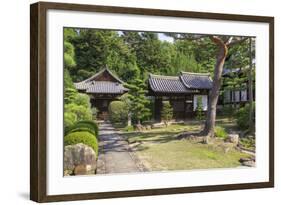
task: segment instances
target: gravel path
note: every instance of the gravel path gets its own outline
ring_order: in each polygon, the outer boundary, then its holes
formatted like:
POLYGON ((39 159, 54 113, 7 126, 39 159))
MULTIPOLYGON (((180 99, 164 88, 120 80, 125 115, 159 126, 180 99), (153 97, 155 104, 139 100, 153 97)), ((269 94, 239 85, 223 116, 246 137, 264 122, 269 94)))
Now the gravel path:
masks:
POLYGON ((130 152, 130 148, 128 144, 114 129, 111 124, 107 123, 102 123, 99 127, 99 154, 98 163, 97 174, 123 173, 128 173, 141 172, 142 170, 138 164, 138 160, 135 159, 133 153, 130 152))

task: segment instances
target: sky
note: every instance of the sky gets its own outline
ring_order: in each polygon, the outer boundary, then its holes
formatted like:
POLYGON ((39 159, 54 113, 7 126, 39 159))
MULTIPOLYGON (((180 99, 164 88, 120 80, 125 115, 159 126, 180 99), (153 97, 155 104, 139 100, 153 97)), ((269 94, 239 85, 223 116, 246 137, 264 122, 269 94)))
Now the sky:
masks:
POLYGON ((173 38, 167 36, 162 33, 158 33, 158 36, 159 40, 163 41, 167 41, 171 43, 173 43, 173 38))
MULTIPOLYGON (((163 41, 167 41, 168 42, 173 43, 173 38, 169 37, 162 33, 158 33, 158 36, 159 40, 163 41)), ((117 31, 120 36, 122 33, 122 31, 117 31)))

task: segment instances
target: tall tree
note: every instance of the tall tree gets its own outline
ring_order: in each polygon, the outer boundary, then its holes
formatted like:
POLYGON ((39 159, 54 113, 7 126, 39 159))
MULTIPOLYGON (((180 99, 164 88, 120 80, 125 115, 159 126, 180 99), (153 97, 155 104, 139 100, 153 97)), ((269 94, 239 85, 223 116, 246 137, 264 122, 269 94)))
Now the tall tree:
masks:
POLYGON ((249 131, 252 132, 253 132, 254 128, 253 115, 254 111, 253 113, 253 52, 252 38, 250 38, 249 41, 249 65, 248 80, 248 84, 249 102, 249 107, 250 111, 249 114, 249 131))
POLYGON ((228 52, 229 48, 234 45, 244 41, 248 38, 246 37, 221 36, 210 35, 206 36, 206 35, 183 34, 168 34, 176 39, 174 40, 190 40, 200 42, 202 38, 208 38, 215 44, 217 49, 216 58, 216 62, 214 68, 213 81, 213 85, 209 95, 208 109, 207 114, 207 118, 205 124, 204 131, 203 129, 202 134, 206 136, 205 140, 207 144, 210 137, 214 137, 215 126, 216 114, 216 109, 220 90, 221 86, 221 78, 224 65, 228 52))
POLYGON ((114 31, 101 30, 89 29, 79 29, 79 33, 78 37, 72 40, 73 44, 75 48, 77 68, 75 72, 71 72, 72 76, 74 77, 74 81, 80 81, 85 79, 107 66, 120 77, 123 81, 129 81, 134 78, 137 78, 139 74, 139 69, 137 68, 135 55, 131 51, 128 46, 118 32, 114 31))

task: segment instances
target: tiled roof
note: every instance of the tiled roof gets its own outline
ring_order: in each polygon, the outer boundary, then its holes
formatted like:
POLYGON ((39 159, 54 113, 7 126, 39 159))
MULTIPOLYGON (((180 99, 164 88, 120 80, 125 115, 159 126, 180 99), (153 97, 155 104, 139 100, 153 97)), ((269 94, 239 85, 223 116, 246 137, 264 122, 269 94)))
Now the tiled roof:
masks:
POLYGON ((209 74, 181 72, 180 76, 169 76, 155 75, 151 74, 150 73, 148 82, 150 87, 152 91, 156 92, 167 93, 189 93, 202 89, 211 89, 212 87, 212 79, 211 79, 209 74))
POLYGON ((106 81, 96 81, 86 89, 86 93, 100 93, 117 94, 122 94, 127 91, 128 91, 128 89, 123 87, 123 85, 119 83, 112 82, 106 81))
POLYGON ((181 73, 180 77, 183 83, 187 88, 194 89, 211 89, 212 87, 212 79, 211 79, 209 74, 199 73, 193 73, 185 72, 181 72, 181 73))
POLYGON ((105 68, 101 70, 97 73, 89 78, 83 81, 89 81, 87 82, 94 80, 99 76, 106 72, 108 72, 116 81, 120 83, 124 83, 123 81, 110 71, 108 67, 105 67, 105 68))
POLYGON ((149 79, 149 84, 151 88, 154 92, 160 92, 173 93, 177 92, 178 93, 187 93, 188 91, 188 90, 181 81, 179 77, 177 76, 168 76, 154 75, 150 74, 149 79))
POLYGON ((123 81, 122 81, 116 76, 107 68, 106 68, 89 78, 85 80, 74 84, 77 90, 83 91, 87 93, 92 93, 99 94, 97 93, 104 94, 122 94, 128 91, 128 89, 123 87, 123 81), (105 81, 94 80, 99 76, 102 75, 104 72, 108 72, 117 82, 105 81))

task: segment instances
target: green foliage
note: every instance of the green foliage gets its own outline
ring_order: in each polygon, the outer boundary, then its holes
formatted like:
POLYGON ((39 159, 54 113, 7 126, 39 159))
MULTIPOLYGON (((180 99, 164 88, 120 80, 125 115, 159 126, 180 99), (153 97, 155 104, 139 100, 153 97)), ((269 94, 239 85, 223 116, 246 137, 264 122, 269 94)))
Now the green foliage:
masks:
POLYGON ((84 131, 82 132, 87 132, 91 133, 91 134, 96 136, 96 133, 91 129, 87 127, 81 126, 76 126, 76 123, 74 126, 70 126, 65 132, 65 135, 67 135, 74 132, 80 132, 84 131))
POLYGON ((129 90, 128 95, 131 105, 129 108, 130 113, 132 113, 134 119, 136 119, 138 124, 140 124, 142 120, 145 120, 150 118, 151 114, 149 107, 150 102, 145 95, 147 92, 145 83, 141 80, 140 79, 136 79, 132 81, 131 84, 127 84, 126 86, 129 90))
POLYGON ((64 123, 64 127, 70 126, 74 124, 76 121, 83 120, 92 120, 92 114, 90 101, 89 96, 85 94, 81 94, 75 89, 71 80, 71 79, 67 73, 69 71, 65 71, 66 75, 64 75, 64 123))
POLYGON ((74 46, 69 42, 64 42, 64 60, 65 68, 70 69, 70 70, 74 68, 75 68, 76 64, 74 57, 75 58, 74 46))
POLYGON ((91 108, 92 114, 92 119, 95 120, 97 119, 98 111, 99 110, 95 107, 93 107, 91 108))
POLYGON ((215 129, 215 136, 222 139, 226 139, 227 138, 227 134, 224 128, 219 126, 216 126, 215 129))
POLYGON ((254 150, 255 148, 255 138, 253 137, 249 138, 251 137, 244 137, 246 138, 241 138, 239 142, 239 144, 243 146, 245 148, 254 150))
MULTIPOLYGON (((236 116, 237 120, 237 124, 241 129, 246 130, 249 128, 249 118, 250 110, 250 106, 251 105, 247 104, 243 107, 242 107, 237 111, 236 116)), ((255 105, 253 102, 253 110, 255 110, 255 105)))
POLYGON ((202 96, 198 96, 197 99, 196 115, 196 119, 199 120, 203 120, 205 117, 203 109, 202 96))
POLYGON ((64 88, 74 88, 74 83, 73 85, 72 79, 69 73, 68 69, 64 69, 64 88))
POLYGON ((93 149, 98 156, 98 141, 95 135, 94 135, 89 132, 85 131, 80 131, 82 132, 74 132, 70 133, 64 137, 64 144, 65 146, 70 145, 74 145, 80 143, 86 144, 87 145, 93 148, 93 149))
POLYGON ((122 130, 129 132, 130 132, 134 131, 134 127, 132 126, 127 126, 122 130))
POLYGON ((229 105, 227 104, 223 106, 222 110, 222 114, 223 116, 227 116, 231 117, 235 114, 236 108, 234 108, 234 106, 230 104, 229 105))
POLYGON ((64 127, 68 127, 73 125, 77 120, 77 116, 73 113, 69 112, 64 112, 64 127))
POLYGON ((127 120, 128 114, 128 108, 124 102, 120 101, 112 101, 109 106, 108 111, 109 109, 109 117, 112 122, 117 123, 123 123, 127 120))
POLYGON ((77 29, 71 28, 64 28, 63 34, 64 38, 64 41, 70 42, 77 37, 78 33, 77 34, 77 29))
POLYGON ((125 81, 129 81, 133 78, 138 77, 139 73, 136 62, 136 57, 131 51, 128 46, 124 43, 123 39, 117 32, 113 31, 102 30, 86 29, 79 29, 79 34, 72 42, 75 48, 76 60, 77 66, 77 70, 72 71, 72 74, 74 81, 79 81, 84 79, 88 77, 102 69, 107 65, 109 67, 121 77, 125 81))
POLYGON ((88 95, 84 94, 78 93, 75 99, 74 98, 74 103, 78 105, 79 105, 89 108, 91 106, 90 101, 90 99, 88 95))
POLYGON ((65 108, 64 112, 67 113, 71 113, 75 114, 77 118, 76 118, 78 121, 83 120, 91 120, 92 118, 91 109, 82 105, 78 105, 74 103, 69 103, 71 104, 65 104, 65 108))
POLYGON ((173 109, 169 101, 163 101, 163 106, 161 112, 161 118, 164 122, 167 126, 167 124, 173 117, 173 109))
POLYGON ((66 135, 71 132, 75 132, 77 130, 90 130, 90 132, 94 133, 95 137, 96 136, 100 135, 98 133, 98 126, 94 121, 88 120, 82 120, 84 121, 79 121, 73 125, 65 128, 65 135, 66 135))

